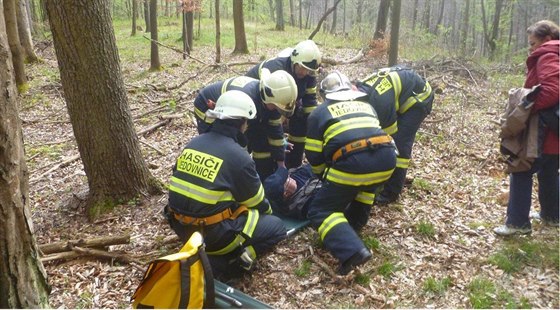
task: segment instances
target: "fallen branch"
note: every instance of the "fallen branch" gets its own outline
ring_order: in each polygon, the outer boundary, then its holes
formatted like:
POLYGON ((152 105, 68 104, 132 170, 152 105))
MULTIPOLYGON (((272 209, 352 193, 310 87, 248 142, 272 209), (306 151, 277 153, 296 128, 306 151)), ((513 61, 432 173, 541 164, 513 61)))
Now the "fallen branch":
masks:
POLYGON ((85 255, 103 258, 115 260, 124 263, 131 263, 133 262, 137 264, 142 264, 144 263, 126 254, 117 253, 113 253, 105 251, 78 247, 74 247, 73 250, 77 253, 85 255))
POLYGON ((80 159, 80 154, 73 156, 59 163, 47 171, 32 180, 29 181, 29 184, 33 184, 37 182, 46 175, 60 168, 66 167, 67 166, 71 163, 80 159))
POLYGON ((82 247, 99 247, 112 245, 119 244, 128 244, 130 241, 130 235, 126 234, 128 235, 123 235, 103 237, 88 239, 83 239, 64 241, 57 242, 41 245, 39 246, 39 250, 44 254, 49 254, 62 252, 67 251, 71 251, 73 247, 77 246, 82 247))
POLYGON ((159 155, 165 155, 163 151, 160 150, 154 146, 150 144, 149 143, 142 140, 139 140, 140 142, 141 143, 156 151, 159 155))
POLYGON ((193 57, 187 53, 184 52, 177 48, 170 46, 164 44, 156 40, 154 40, 145 36, 143 36, 144 38, 161 46, 172 50, 177 52, 183 55, 183 56, 187 56, 187 57, 196 61, 204 65, 209 65, 204 62, 194 57, 193 57))
POLYGON ((56 253, 56 254, 44 256, 40 258, 41 262, 47 262, 55 260, 64 260, 73 259, 78 257, 82 255, 73 251, 65 251, 67 252, 56 253))
POLYGON ((322 64, 337 65, 344 64, 348 64, 355 63, 360 61, 364 58, 363 49, 360 49, 356 55, 351 58, 347 60, 342 60, 342 61, 331 58, 326 57, 322 57, 322 64))
POLYGON ((424 120, 424 123, 438 123, 447 121, 451 119, 452 117, 453 116, 449 116, 441 119, 433 120, 424 120))
POLYGON ((311 260, 322 268, 335 282, 340 282, 341 278, 324 262, 317 256, 315 255, 311 255, 311 260))
POLYGON ((137 133, 138 136, 142 136, 143 135, 151 132, 160 127, 167 125, 170 121, 170 119, 165 119, 167 120, 163 120, 149 127, 142 130, 137 133))

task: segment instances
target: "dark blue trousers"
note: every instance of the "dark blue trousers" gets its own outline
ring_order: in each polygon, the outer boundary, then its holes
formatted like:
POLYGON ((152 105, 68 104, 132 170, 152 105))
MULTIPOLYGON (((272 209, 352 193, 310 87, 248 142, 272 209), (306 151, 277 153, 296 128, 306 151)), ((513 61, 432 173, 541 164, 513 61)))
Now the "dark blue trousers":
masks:
POLYGON ((533 174, 536 173, 538 180, 538 196, 541 209, 540 214, 542 219, 548 221, 558 222, 559 218, 559 156, 543 154, 542 157, 537 159, 530 170, 526 172, 519 172, 510 174, 510 193, 507 211, 507 215, 506 224, 516 227, 531 227, 529 216, 531 205, 531 199, 533 184, 533 174))
POLYGON ((412 150, 416 135, 417 132, 426 116, 430 113, 432 108, 433 94, 426 101, 417 103, 411 108, 404 113, 399 115, 397 119, 398 131, 392 136, 399 152, 397 159, 397 166, 391 177, 384 186, 384 188, 381 195, 392 200, 396 199, 403 189, 408 167, 412 154, 412 150))

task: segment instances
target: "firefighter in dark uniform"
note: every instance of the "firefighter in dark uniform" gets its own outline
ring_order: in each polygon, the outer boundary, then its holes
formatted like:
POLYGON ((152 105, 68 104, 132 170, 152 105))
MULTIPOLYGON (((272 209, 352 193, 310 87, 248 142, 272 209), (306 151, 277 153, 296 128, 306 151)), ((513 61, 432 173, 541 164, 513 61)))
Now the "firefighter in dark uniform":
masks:
POLYGON ((200 90, 194 102, 194 114, 197 121, 197 126, 199 133, 206 132, 214 120, 206 117, 206 110, 212 109, 219 97, 225 92, 231 90, 239 90, 250 96, 257 108, 257 117, 249 121, 249 128, 245 134, 248 139, 248 150, 252 155, 261 180, 272 174, 279 166, 284 167, 285 153, 283 131, 281 120, 281 115, 291 115, 294 111, 297 94, 297 87, 291 75, 284 71, 265 74, 260 81, 246 76, 235 77, 212 84, 200 90))
POLYGON ((256 257, 269 250, 280 241, 286 238, 286 228, 280 219, 272 215, 269 202, 265 199, 264 190, 255 168, 255 164, 244 148, 246 141, 243 131, 247 128, 247 120, 256 118, 258 112, 251 98, 241 91, 232 90, 225 93, 219 98, 214 109, 206 113, 215 120, 209 131, 192 139, 182 151, 174 167, 169 189, 169 200, 165 212, 171 227, 184 243, 194 231, 202 232, 213 270, 216 275, 238 275, 243 269, 250 270, 256 257))
POLYGON ((354 100, 367 94, 352 90, 349 79, 336 71, 328 75, 321 83, 321 88, 326 94, 326 101, 315 109, 309 117, 305 149, 307 158, 312 167, 312 171, 323 179, 323 186, 316 194, 309 207, 308 216, 312 225, 316 228, 324 245, 340 262, 338 274, 347 274, 354 267, 362 264, 371 258, 371 254, 357 234, 367 222, 376 191, 381 184, 390 178, 396 164, 396 153, 391 137, 380 128, 376 113, 370 104, 364 101, 354 100))
POLYGON ((416 134, 422 122, 431 111, 434 95, 430 84, 413 70, 402 66, 395 66, 388 68, 381 69, 361 81, 356 83, 357 89, 368 94, 368 100, 377 112, 381 126, 385 131, 393 137, 398 150, 397 165, 395 171, 388 182, 384 186, 382 192, 376 196, 376 203, 384 204, 396 201, 403 188, 412 153, 412 149, 416 134))
POLYGON ((317 81, 316 77, 321 61, 321 54, 316 44, 311 40, 306 40, 299 43, 292 49, 285 50, 276 57, 262 62, 249 70, 245 75, 258 79, 262 76, 263 69, 267 69, 271 72, 279 70, 284 70, 291 74, 295 80, 298 88, 297 106, 294 115, 288 117, 288 141, 292 147, 290 151, 286 156, 286 164, 287 168, 294 168, 300 166, 303 158, 308 115, 317 107, 317 81))

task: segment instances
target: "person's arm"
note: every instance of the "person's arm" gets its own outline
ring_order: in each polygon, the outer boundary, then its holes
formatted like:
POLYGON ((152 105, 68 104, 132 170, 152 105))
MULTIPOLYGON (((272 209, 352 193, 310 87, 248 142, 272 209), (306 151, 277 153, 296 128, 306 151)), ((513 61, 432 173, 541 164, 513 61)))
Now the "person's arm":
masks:
POLYGON ((269 214, 273 213, 271 207, 268 201, 265 197, 265 192, 256 170, 254 162, 252 160, 246 163, 240 170, 236 178, 236 182, 235 191, 232 191, 233 196, 238 203, 247 207, 256 209, 263 213, 269 214))
POLYGON ((271 156, 274 161, 277 162, 278 166, 283 166, 285 158, 283 129, 281 120, 281 116, 279 112, 275 111, 269 111, 269 116, 267 126, 267 136, 268 142, 271 152, 271 156))
POLYGON ((320 128, 319 127, 319 121, 316 113, 312 113, 308 119, 308 124, 306 140, 305 145, 305 151, 306 157, 311 167, 312 172, 320 178, 321 178, 326 166, 323 155, 323 136, 320 128))
POLYGON ((538 60, 536 65, 537 71, 538 83, 541 84, 540 90, 536 96, 533 109, 536 111, 549 108, 559 104, 559 58, 558 54, 548 53, 541 56, 538 60))

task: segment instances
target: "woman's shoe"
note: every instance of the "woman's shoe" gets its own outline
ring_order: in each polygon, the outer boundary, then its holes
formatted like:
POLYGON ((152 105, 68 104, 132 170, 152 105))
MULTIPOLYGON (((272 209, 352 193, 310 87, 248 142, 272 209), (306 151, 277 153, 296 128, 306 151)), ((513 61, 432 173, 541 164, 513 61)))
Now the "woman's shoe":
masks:
POLYGON ((493 231, 498 235, 503 236, 509 236, 519 234, 530 234, 533 230, 529 227, 515 227, 508 225, 504 225, 497 227, 493 231))

